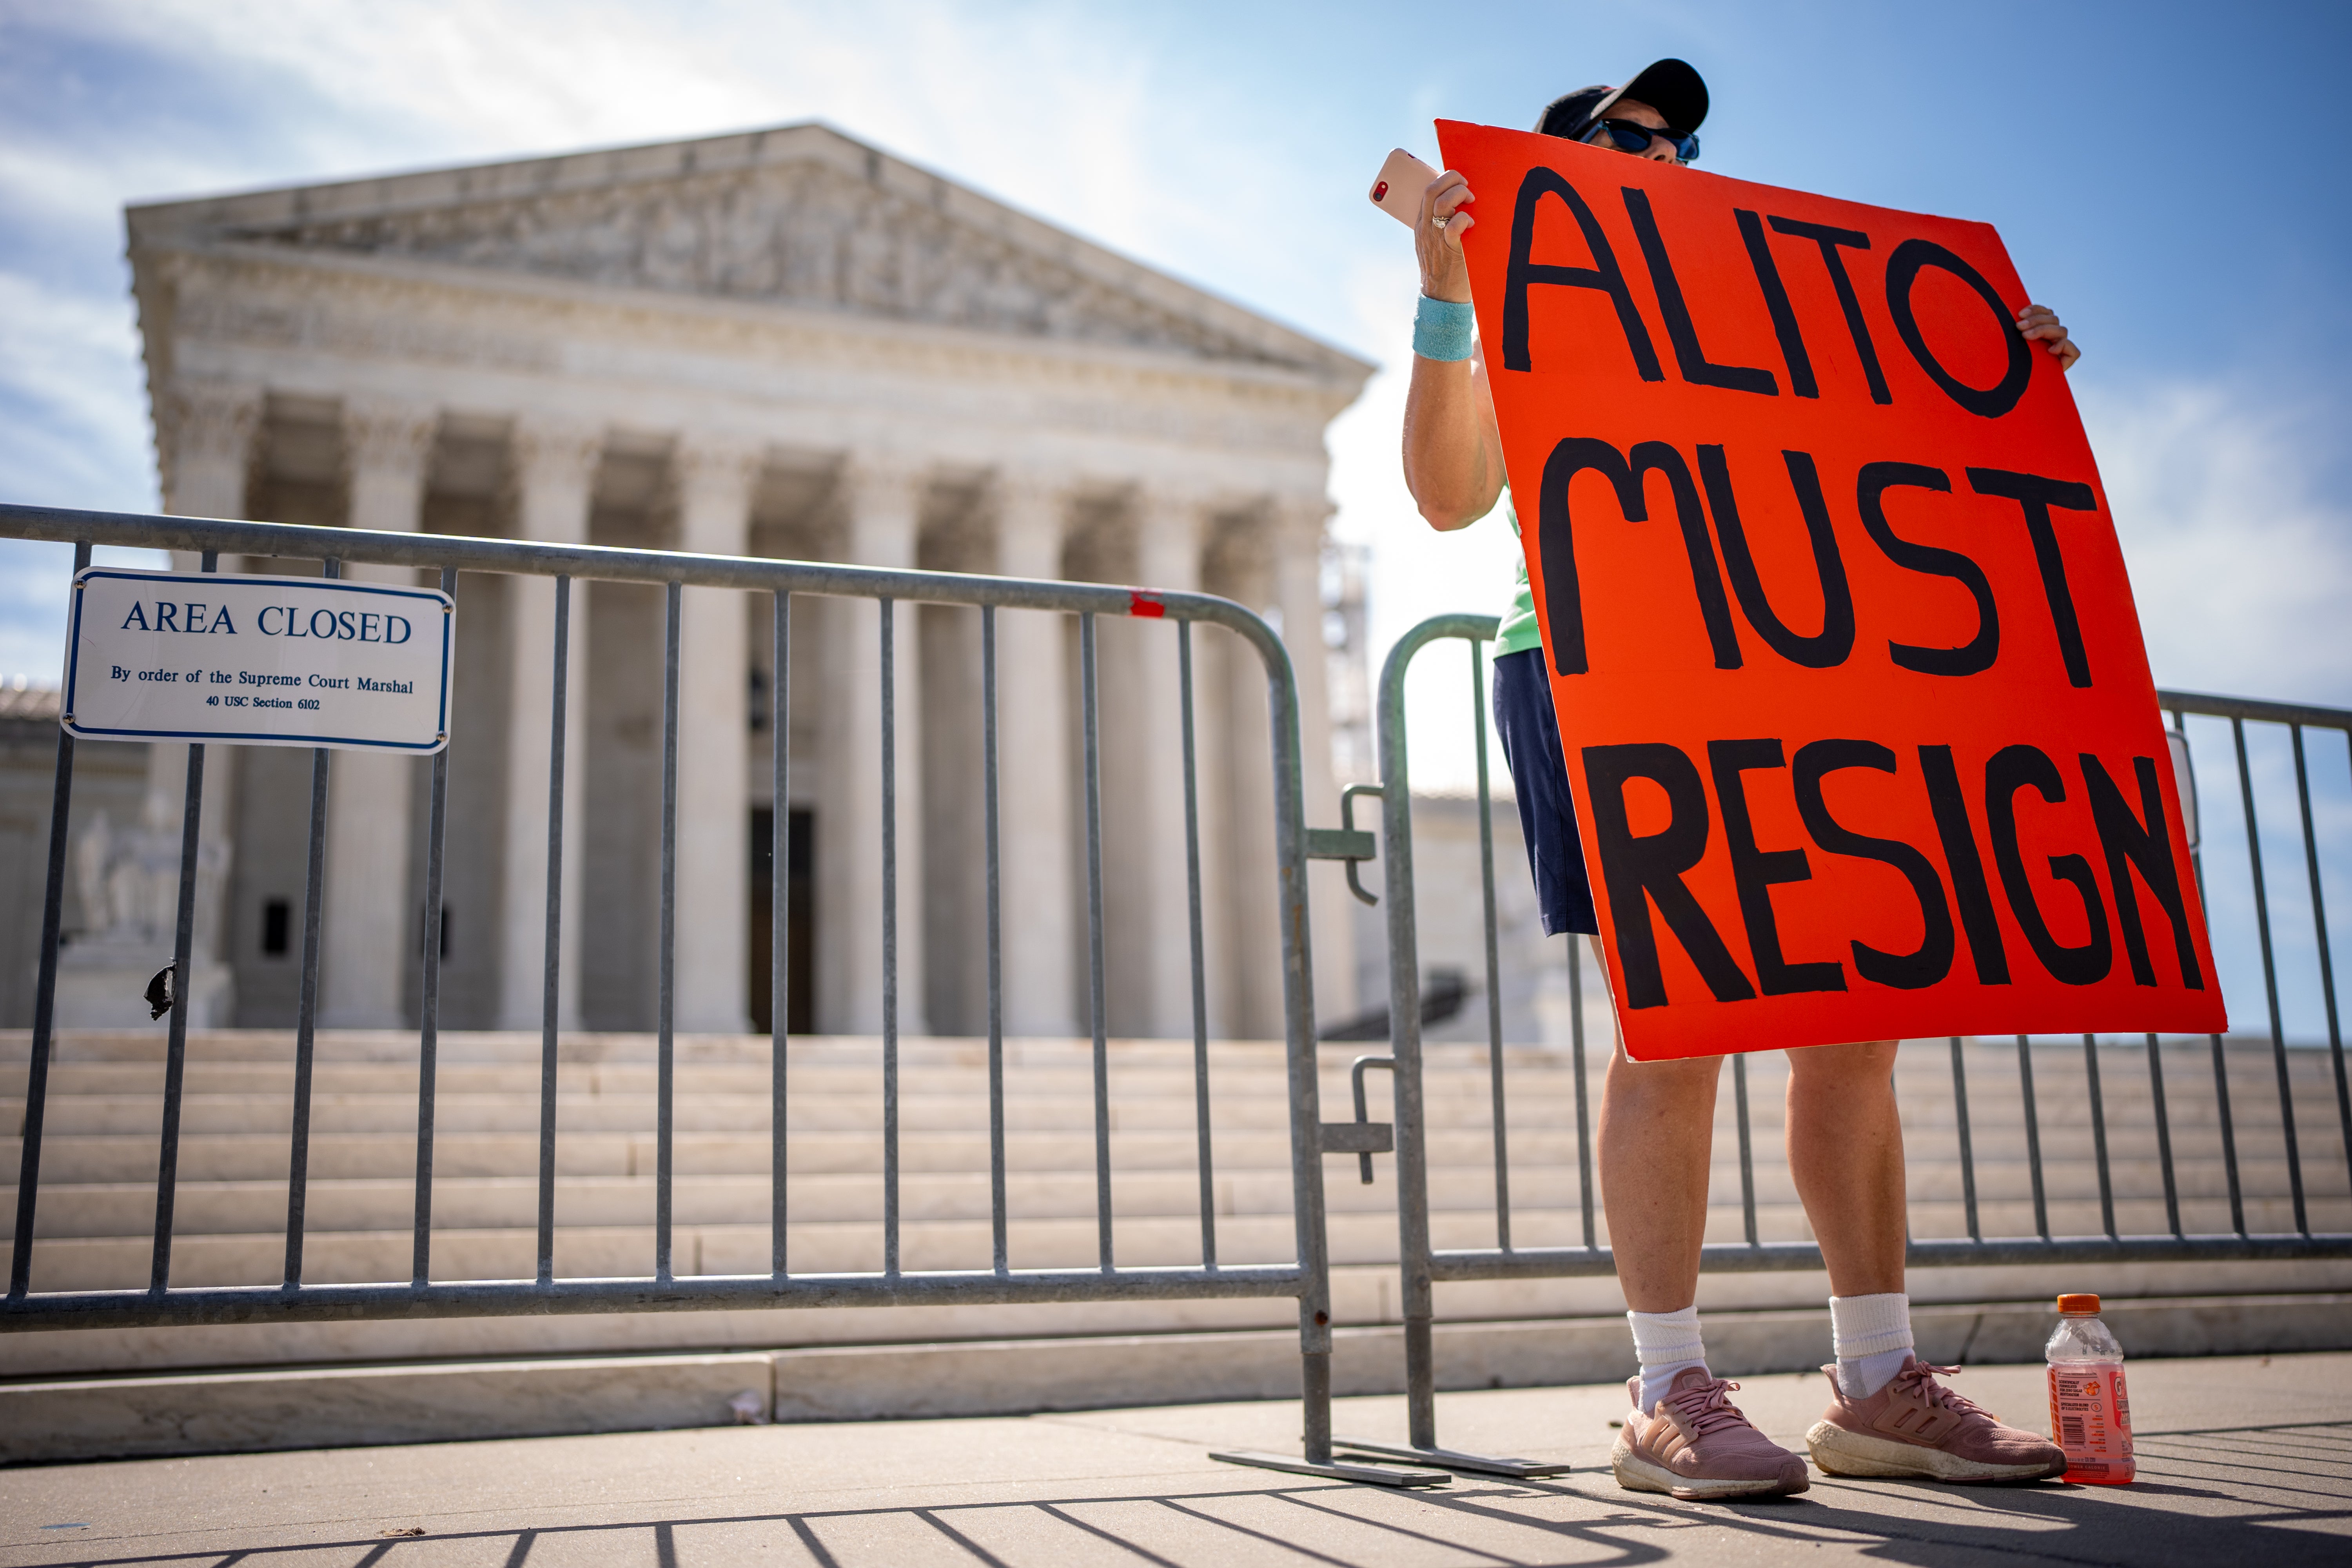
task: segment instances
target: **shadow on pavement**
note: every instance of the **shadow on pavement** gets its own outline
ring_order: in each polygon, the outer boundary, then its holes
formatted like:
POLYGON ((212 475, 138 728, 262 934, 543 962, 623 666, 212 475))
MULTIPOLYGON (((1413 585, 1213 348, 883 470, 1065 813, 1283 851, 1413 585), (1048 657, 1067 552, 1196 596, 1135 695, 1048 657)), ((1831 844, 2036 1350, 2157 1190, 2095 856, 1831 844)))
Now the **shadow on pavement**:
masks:
POLYGON ((317 1539, 239 1550, 49 1559, 97 1568, 232 1562, 256 1568, 299 1553, 372 1568, 404 1568, 463 1558, 513 1568, 557 1560, 649 1560, 666 1568, 746 1562, 856 1568, 865 1564, 973 1563, 1009 1568, 1123 1553, 1121 1560, 1181 1568, 1243 1560, 1357 1567, 1366 1563, 1639 1564, 1737 1551, 1740 1562, 1822 1562, 1820 1548, 1926 1568, 1983 1563, 2245 1564, 2343 1563, 2352 1554, 2352 1423, 2156 1435, 2140 1443, 2141 1482, 2125 1489, 2045 1484, 2004 1489, 1821 1479, 1802 1496, 1736 1505, 1694 1505, 1619 1489, 1605 1472, 1582 1471, 1556 1482, 1460 1482, 1446 1490, 1405 1494, 1317 1483, 1255 1489, 672 1518, 382 1538, 317 1539))

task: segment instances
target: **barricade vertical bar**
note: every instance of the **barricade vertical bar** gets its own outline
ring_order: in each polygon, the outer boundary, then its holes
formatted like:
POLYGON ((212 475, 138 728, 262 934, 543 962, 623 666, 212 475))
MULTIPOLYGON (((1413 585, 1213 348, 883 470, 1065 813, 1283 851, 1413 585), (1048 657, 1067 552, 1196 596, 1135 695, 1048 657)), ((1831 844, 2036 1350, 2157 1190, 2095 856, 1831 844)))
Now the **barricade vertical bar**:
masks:
POLYGON ((2223 1159, 2233 1233, 2243 1237, 2247 1233, 2238 1159, 2235 1147, 2233 1120, 2223 1037, 2216 1033, 2210 1037, 2215 1088, 2215 1096, 2222 1143, 2223 1159))
POLYGON ((2348 1175, 2352 1175, 2352 1086, 2348 1086, 2332 973, 2332 960, 2316 848, 2304 744, 2303 725, 2290 725, 2296 772, 2297 795, 2314 921, 2316 950, 2339 1113, 2339 1121, 2348 1175))
POLYGON ((1086 805, 1089 938, 1089 1024, 1091 1028, 1098 1254, 1099 1268, 1108 1273, 1114 1267, 1104 960, 1104 919, 1102 881, 1097 667, 1095 616, 1087 611, 1079 616, 1082 686, 1083 778, 1086 805))
POLYGON ((771 1274, 780 1281, 787 1274, 787 1067, 790 1006, 790 593, 780 590, 773 595, 772 661, 774 670, 771 715, 772 789, 771 833, 771 1274))
POLYGON ((1200 851, 1191 619, 1177 621, 1188 899, 1188 931, 1195 1082, 1196 1159, 1203 1268, 1213 1269, 1217 1265, 1209 1069, 1202 899, 1200 851))
MULTIPOLYGON (((189 744, 186 763, 172 981, 173 1004, 169 1018, 149 1292, 159 1296, 168 1289, 176 1194, 176 1174, 184 1078, 187 1024, 191 997, 193 936, 204 788, 205 746, 189 744)), ((205 551, 201 558, 201 571, 210 574, 217 569, 217 552, 205 551)))
MULTIPOLYGON (((283 1282, 285 1289, 299 1289, 301 1280, 307 1204, 307 1172, 311 1115, 323 908, 323 879, 331 759, 329 748, 313 748, 303 924, 291 1115, 283 1282)), ((322 562, 321 577, 331 580, 341 577, 340 562, 330 557, 322 562)))
POLYGON ((1597 1239, 1592 1150, 1591 1138, 1585 1026, 1582 1002, 1581 962, 1584 942, 1573 931, 1568 939, 1571 1050, 1577 1126, 1582 1245, 1589 1250, 1597 1247, 1597 1239))
MULTIPOLYGON (((37 1208, 47 1079, 52 1043, 66 867, 68 847, 75 743, 72 734, 60 724, 58 740, 36 996, 20 1150, 20 1165, 8 1296, 21 1299, 27 1291, 37 1208)), ((92 547, 87 542, 76 543, 73 570, 77 574, 89 564, 92 547)))
MULTIPOLYGON (((2240 1172, 2235 1145, 2233 1118, 2223 1037, 2218 1033, 2209 1036, 2215 1086, 2215 1099, 2232 1229, 2239 1237, 2246 1235, 2240 1172)), ((2210 908, 2202 868, 2201 847, 2191 847, 2192 868, 2201 906, 2210 908)), ((2171 711, 2174 731, 2186 735, 2183 710, 2174 708, 2171 711)))
POLYGON ((1957 1134, 1961 1173, 1965 1220, 1970 1241, 1983 1240, 1980 1229, 1963 1047, 1960 1037, 1949 1037, 1951 1068, 1955 1097, 1957 1134))
POLYGON ((1299 1296, 1304 1457, 1311 1464, 1328 1465, 1332 1458, 1330 1294, 1327 1218, 1322 1171, 1318 1045, 1306 868, 1303 783, 1297 686, 1286 652, 1277 640, 1266 658, 1270 746, 1276 808, 1276 843, 1291 1140, 1296 1256, 1306 1284, 1299 1296))
POLYGON ((677 775, 682 584, 674 580, 666 584, 666 603, 657 996, 656 1278, 666 1282, 673 1278, 676 889, 677 775))
MULTIPOLYGON (((434 753, 428 806, 425 895, 421 954, 419 1073, 415 1209, 412 1258, 412 1284, 420 1288, 429 1282, 441 952, 444 914, 448 742, 434 753)), ((440 590, 454 599, 457 579, 457 568, 443 568, 440 574, 440 590)))
POLYGON ((1756 1204, 1748 1077, 1745 1052, 1733 1056, 1735 1103, 1742 1201, 1743 1229, 1747 1245, 1756 1247, 1759 1240, 1756 1204))
POLYGON ((1483 650, 1479 640, 1465 639, 1469 658, 1479 833, 1486 991, 1488 1018, 1488 1052, 1497 1247, 1507 1253, 1512 1249, 1508 1167, 1506 1066, 1502 1041, 1498 946, 1483 650))
POLYGON ((571 576, 554 577, 555 605, 551 691, 549 815, 543 973, 538 1194, 537 1282, 545 1286, 552 1281, 561 942, 562 850, 571 576))
POLYGON ((2086 1033, 2083 1037, 2103 1228, 2111 1239, 2117 1236, 2098 1055, 2095 1035, 2086 1033))
POLYGON ((2179 1208, 2178 1189, 2172 1152, 2161 1055, 2158 1037, 2152 1032, 2147 1036, 2152 1103, 2168 1230, 2175 1237, 2183 1236, 2179 1208))
POLYGON ((1404 697, 1404 678, 1414 652, 1454 622, 1424 623, 1392 647, 1384 661, 1377 690, 1377 751, 1381 783, 1382 889, 1389 960, 1389 998, 1395 1163, 1401 1268, 1401 1300, 1406 1366, 1409 1444, 1417 1448, 1434 1448, 1433 1289, 1427 1189, 1427 1156, 1412 816, 1412 794, 1404 697))
POLYGON ((150 1290, 159 1294, 168 1288, 176 1191, 176 1170, 184 1069, 195 880, 205 747, 196 743, 188 748, 184 801, 183 836, 173 970, 173 1004, 169 1019, 150 1290))
POLYGON ((301 1280, 307 1203, 307 1173, 315 1055, 315 1035, 320 974, 325 838, 330 782, 330 751, 324 747, 313 749, 310 790, 301 963, 299 986, 283 1277, 285 1289, 298 1289, 301 1280))
POLYGON ((900 1271, 898 1037, 898 942, 897 791, 894 600, 886 596, 879 600, 882 806, 881 836, 882 882, 884 1185, 885 1274, 895 1279, 900 1271))
POLYGON ((2038 1124, 2038 1112, 2030 1041, 2022 1033, 2016 1037, 2021 1076, 2021 1090, 2028 1152, 2036 1233, 2043 1241, 2051 1238, 2047 1211, 2043 1170, 2038 1124))
POLYGON ((2273 1057, 2293 1213, 2297 1233, 2309 1235, 2288 1059, 2285 1051, 2256 812, 2242 718, 2231 720, 2242 803, 2273 1057))
POLYGON ((996 629, 994 605, 980 607, 982 660, 983 813, 990 1148, 992 1269, 1001 1276, 1009 1270, 1004 1100, 1001 900, 1000 787, 996 629))

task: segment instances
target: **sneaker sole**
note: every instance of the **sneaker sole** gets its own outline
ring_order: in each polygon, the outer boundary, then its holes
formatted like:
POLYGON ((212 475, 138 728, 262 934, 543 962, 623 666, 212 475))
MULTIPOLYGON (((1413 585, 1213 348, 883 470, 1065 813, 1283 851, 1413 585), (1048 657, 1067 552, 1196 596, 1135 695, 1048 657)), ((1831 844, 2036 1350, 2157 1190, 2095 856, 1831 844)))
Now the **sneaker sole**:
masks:
POLYGON ((1695 1479, 1639 1458, 1621 1438, 1612 1451, 1612 1470, 1622 1489, 1660 1493, 1689 1501, 1714 1501, 1757 1496, 1787 1495, 1809 1489, 1810 1477, 1800 1477, 1792 1482, 1783 1478, 1762 1479, 1750 1478, 1695 1479))
POLYGON ((1856 1479, 1924 1479, 1960 1484, 2023 1481, 2053 1478, 2064 1472, 2065 1460, 2011 1466, 1969 1459, 1947 1451, 1855 1432, 1822 1419, 1807 1433, 1807 1446, 1814 1464, 1826 1474, 1856 1479))

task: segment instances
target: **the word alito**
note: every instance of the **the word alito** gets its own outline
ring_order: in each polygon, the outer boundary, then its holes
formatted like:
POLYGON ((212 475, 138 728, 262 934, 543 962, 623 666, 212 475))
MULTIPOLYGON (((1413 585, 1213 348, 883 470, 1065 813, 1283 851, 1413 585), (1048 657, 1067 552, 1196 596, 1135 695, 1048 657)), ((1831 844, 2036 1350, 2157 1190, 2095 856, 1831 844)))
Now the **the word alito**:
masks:
MULTIPOLYGON (((1999 418, 2015 407, 2031 381, 2034 357, 1997 290, 1978 268, 1946 246, 1916 236, 1901 241, 1888 258, 1884 281, 1886 310, 1898 335, 1927 376, 1959 407, 1982 418, 1999 418), (1963 380, 1937 357, 1922 329, 1913 297, 1922 273, 1941 271, 1983 302, 2003 345, 2004 363, 1997 382, 1981 388, 1963 380)), ((1502 312, 1501 357, 1505 370, 1536 371, 1530 350, 1530 289, 1547 287, 1594 289, 1610 299, 1636 372, 1647 383, 1665 379, 1654 342, 1604 227, 1574 185, 1557 171, 1538 166, 1528 171, 1519 187, 1514 216, 1502 312), (1547 197, 1565 203, 1591 254, 1591 266, 1538 262, 1533 256, 1538 215, 1547 197)), ((1718 363, 1707 358, 1678 274, 1646 191, 1628 185, 1621 193, 1627 217, 1643 254, 1680 375, 1686 383, 1772 397, 1781 395, 1779 379, 1768 368, 1718 363)), ((1895 400, 1843 252, 1873 248, 1867 232, 1775 216, 1768 219, 1772 231, 1816 245, 1874 404, 1890 405, 1895 400)), ((1767 220, 1751 209, 1732 212, 1783 359, 1791 395, 1803 399, 1822 395, 1802 328, 1765 233, 1767 220)))

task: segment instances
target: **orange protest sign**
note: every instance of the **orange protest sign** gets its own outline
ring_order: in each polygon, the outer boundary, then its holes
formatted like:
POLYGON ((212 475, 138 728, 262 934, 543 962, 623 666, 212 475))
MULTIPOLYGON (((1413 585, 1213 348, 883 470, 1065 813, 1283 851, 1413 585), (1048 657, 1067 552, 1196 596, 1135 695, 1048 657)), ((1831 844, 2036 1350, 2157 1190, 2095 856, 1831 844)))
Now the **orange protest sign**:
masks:
POLYGON ((1440 121, 1443 153, 1475 195, 1465 249, 1619 1016, 1628 1053, 1643 1060, 1885 1037, 2015 1032, 2221 1031, 2226 1024, 2151 679, 2122 557, 2082 425, 2056 360, 2014 331, 2027 297, 1993 228, 1764 186, 1533 134, 1440 121))

